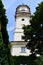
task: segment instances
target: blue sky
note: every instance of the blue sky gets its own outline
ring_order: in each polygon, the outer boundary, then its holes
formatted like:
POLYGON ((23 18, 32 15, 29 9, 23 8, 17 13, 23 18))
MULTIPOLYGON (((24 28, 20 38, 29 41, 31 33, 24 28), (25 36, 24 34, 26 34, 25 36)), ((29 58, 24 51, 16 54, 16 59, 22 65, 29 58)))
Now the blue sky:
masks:
POLYGON ((13 41, 14 36, 13 36, 15 24, 15 17, 14 19, 16 9, 18 5, 22 4, 23 2, 26 6, 27 4, 30 8, 31 12, 32 15, 35 11, 35 7, 39 5, 37 4, 40 3, 42 1, 43 1, 43 0, 3 0, 2 1, 6 10, 6 14, 8 19, 8 23, 7 27, 9 38, 10 41, 13 41))

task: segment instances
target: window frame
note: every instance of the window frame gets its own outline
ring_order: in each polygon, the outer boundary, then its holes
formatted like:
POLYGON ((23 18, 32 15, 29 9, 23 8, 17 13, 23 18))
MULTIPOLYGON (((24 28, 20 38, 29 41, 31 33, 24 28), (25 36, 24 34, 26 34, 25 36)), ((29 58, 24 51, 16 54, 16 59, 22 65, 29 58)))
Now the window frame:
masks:
POLYGON ((26 53, 26 47, 21 47, 21 53, 26 53))

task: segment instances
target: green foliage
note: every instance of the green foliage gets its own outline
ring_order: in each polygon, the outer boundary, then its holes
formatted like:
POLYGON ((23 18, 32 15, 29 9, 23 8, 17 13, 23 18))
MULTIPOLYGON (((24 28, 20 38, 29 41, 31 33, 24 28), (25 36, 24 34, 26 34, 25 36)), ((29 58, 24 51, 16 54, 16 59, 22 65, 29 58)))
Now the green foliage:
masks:
POLYGON ((3 5, 1 0, 0 1, 0 17, 1 29, 2 34, 3 42, 7 44, 8 42, 8 36, 6 28, 8 21, 7 16, 4 14, 6 14, 6 10, 4 9, 4 5, 3 5), (5 37, 6 35, 6 39, 5 37))
POLYGON ((4 44, 3 43, 1 31, 0 33, 0 45, 4 44))
POLYGON ((30 49, 33 56, 35 54, 36 57, 36 54, 40 54, 40 55, 43 55, 43 2, 41 2, 40 4, 38 4, 38 6, 36 7, 36 11, 32 17, 32 20, 30 20, 31 25, 25 26, 23 28, 24 29, 24 36, 22 38, 25 39, 25 41, 28 41, 27 48, 29 48, 30 49), (29 41, 28 40, 29 40, 29 41))
POLYGON ((39 57, 34 61, 38 64, 36 65, 43 65, 43 56, 39 56, 41 57, 39 57))
MULTIPOLYGON (((33 60, 31 56, 11 56, 10 60, 11 64, 12 65, 20 65, 21 64, 26 65, 24 64, 31 65, 43 65, 43 57, 42 56, 38 57, 34 60, 33 60)), ((34 58, 34 57, 33 56, 33 58, 34 58)))
POLYGON ((0 65, 9 65, 9 61, 10 63, 9 58, 10 60, 9 55, 9 50, 8 45, 7 45, 3 43, 2 32, 0 32, 0 65))
POLYGON ((8 21, 6 14, 6 10, 4 8, 4 4, 3 6, 2 0, 0 0, 0 65, 10 65, 10 54, 9 50, 10 52, 8 45, 9 42, 8 37, 7 29, 6 29, 8 21))
POLYGON ((11 65, 18 65, 22 64, 33 65, 37 65, 36 61, 33 61, 31 57, 32 56, 13 56, 11 59, 11 65))

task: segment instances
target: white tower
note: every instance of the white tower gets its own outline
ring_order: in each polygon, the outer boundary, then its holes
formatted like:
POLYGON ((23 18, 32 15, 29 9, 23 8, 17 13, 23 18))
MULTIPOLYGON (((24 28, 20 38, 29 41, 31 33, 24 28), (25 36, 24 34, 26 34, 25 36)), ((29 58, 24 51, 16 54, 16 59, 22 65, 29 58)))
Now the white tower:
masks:
POLYGON ((26 5, 19 5, 16 10, 15 18, 16 24, 15 30, 13 31, 15 31, 14 34, 14 41, 24 41, 22 38, 22 36, 24 35, 23 32, 23 28, 22 30, 23 25, 30 25, 30 21, 29 23, 31 15, 30 12, 30 8, 26 5))
POLYGON ((16 8, 15 19, 16 25, 14 31, 14 41, 11 42, 11 55, 14 56, 20 56, 18 55, 22 56, 20 55, 24 56, 28 56, 30 52, 31 51, 26 48, 27 42, 25 42, 22 38, 23 34, 24 36, 23 32, 23 28, 22 30, 23 25, 30 25, 30 22, 29 22, 31 18, 30 8, 26 5, 20 5, 16 8))

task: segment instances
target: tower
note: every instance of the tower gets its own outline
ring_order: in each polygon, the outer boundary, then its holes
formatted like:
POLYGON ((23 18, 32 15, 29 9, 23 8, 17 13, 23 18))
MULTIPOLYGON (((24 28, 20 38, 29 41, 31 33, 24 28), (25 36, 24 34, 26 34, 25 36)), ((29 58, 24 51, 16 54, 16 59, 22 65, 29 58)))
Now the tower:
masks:
POLYGON ((30 8, 26 5, 19 5, 16 9, 15 15, 15 19, 16 25, 14 31, 14 41, 11 42, 11 55, 13 56, 17 56, 21 55, 24 56, 28 56, 30 52, 31 51, 26 48, 27 42, 25 42, 22 38, 23 34, 24 36, 23 32, 23 28, 22 30, 23 25, 30 25, 30 22, 29 22, 31 18, 30 8))
POLYGON ((24 41, 22 38, 22 36, 24 35, 23 32, 23 28, 22 30, 23 25, 30 25, 30 21, 29 23, 31 15, 30 10, 30 8, 26 5, 19 5, 16 9, 15 18, 16 26, 14 32, 14 41, 24 41))

